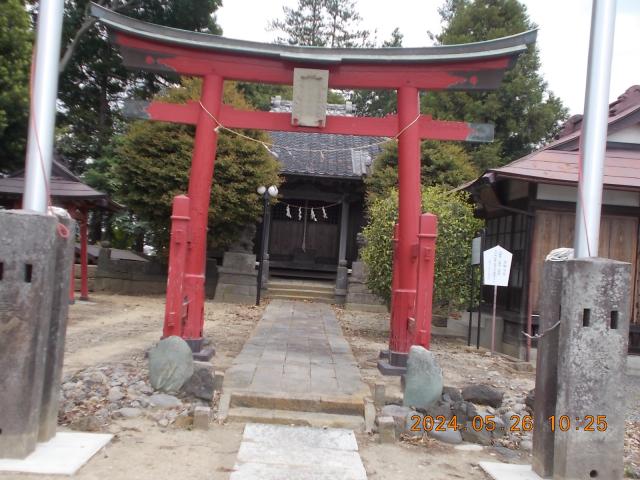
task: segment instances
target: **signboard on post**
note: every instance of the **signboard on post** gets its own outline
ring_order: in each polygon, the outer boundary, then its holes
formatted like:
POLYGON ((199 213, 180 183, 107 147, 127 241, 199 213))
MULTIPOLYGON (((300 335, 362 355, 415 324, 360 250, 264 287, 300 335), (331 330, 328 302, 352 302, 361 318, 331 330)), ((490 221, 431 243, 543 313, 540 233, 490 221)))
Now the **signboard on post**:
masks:
POLYGON ((484 268, 484 285, 504 286, 508 286, 511 265, 513 254, 500 246, 496 246, 483 252, 484 268))
POLYGON ((494 285, 494 293, 492 319, 491 348, 492 354, 495 349, 495 330, 496 316, 497 286, 508 286, 511 265, 513 254, 500 246, 496 246, 483 252, 483 260, 484 274, 483 283, 486 285, 494 285))

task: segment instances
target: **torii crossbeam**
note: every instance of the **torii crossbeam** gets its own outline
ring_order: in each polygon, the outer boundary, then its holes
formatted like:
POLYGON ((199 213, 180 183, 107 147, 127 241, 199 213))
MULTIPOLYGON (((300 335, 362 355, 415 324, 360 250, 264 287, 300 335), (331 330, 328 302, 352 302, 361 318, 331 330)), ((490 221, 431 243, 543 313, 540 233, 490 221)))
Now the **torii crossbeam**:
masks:
POLYGON ((181 335, 196 353, 202 351, 207 220, 217 141, 217 127, 374 136, 397 137, 399 145, 399 225, 397 229, 388 363, 380 365, 384 372, 399 373, 403 371, 410 345, 417 344, 429 348, 436 218, 421 217, 420 139, 474 141, 492 141, 494 128, 490 125, 435 120, 426 115, 420 115, 419 90, 484 91, 498 88, 505 73, 536 38, 536 30, 504 38, 471 44, 417 48, 338 48, 300 47, 252 42, 170 28, 138 21, 93 4, 92 13, 109 31, 112 42, 119 47, 126 67, 148 71, 202 77, 201 101, 180 105, 156 102, 133 105, 136 114, 147 119, 197 125, 187 197, 179 195, 174 203, 164 335, 181 335), (300 67, 328 73, 328 87, 336 89, 395 89, 398 93, 398 114, 380 118, 327 116, 324 126, 298 126, 290 114, 239 110, 222 103, 223 80, 290 85, 294 84, 294 71, 300 67))

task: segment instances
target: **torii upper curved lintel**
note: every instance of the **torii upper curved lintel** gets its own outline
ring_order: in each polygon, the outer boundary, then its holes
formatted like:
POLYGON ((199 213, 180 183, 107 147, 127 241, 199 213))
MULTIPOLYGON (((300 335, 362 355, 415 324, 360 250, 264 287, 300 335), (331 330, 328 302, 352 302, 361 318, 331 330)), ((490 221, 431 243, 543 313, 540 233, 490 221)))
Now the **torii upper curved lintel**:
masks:
POLYGON ((535 42, 537 31, 531 30, 520 34, 488 41, 465 44, 414 48, 342 48, 304 47, 253 42, 182 30, 144 22, 117 13, 93 3, 90 11, 109 31, 112 41, 119 46, 126 66, 156 72, 174 72, 186 75, 203 76, 213 72, 227 79, 265 83, 292 84, 293 68, 300 67, 329 69, 329 87, 334 88, 398 88, 402 86, 411 86, 422 89, 490 90, 498 87, 506 70, 511 67, 519 55, 535 42))

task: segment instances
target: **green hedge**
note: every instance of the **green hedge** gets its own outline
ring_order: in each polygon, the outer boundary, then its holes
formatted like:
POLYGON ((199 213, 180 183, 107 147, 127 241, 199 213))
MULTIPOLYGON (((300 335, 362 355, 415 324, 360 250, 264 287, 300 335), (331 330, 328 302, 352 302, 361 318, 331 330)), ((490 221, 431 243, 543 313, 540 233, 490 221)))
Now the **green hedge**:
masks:
MULTIPOLYGON (((464 308, 469 299, 468 276, 472 239, 482 224, 480 220, 473 217, 473 209, 468 200, 468 194, 461 192, 452 192, 438 186, 424 188, 422 194, 422 211, 438 215, 438 236, 436 246, 434 309, 443 312, 464 308)), ((389 302, 391 297, 392 259, 392 240, 394 227, 398 216, 398 198, 397 191, 391 190, 388 196, 378 198, 369 205, 369 224, 363 229, 367 243, 362 252, 362 257, 368 268, 368 285, 371 290, 389 302)))

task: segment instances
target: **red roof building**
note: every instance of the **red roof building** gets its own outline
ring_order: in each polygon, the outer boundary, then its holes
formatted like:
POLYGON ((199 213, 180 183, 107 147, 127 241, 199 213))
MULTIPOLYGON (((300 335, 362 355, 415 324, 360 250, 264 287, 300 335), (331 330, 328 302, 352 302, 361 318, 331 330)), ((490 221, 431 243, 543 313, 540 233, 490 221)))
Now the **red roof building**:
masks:
MULTIPOLYGON (((544 259, 551 249, 573 246, 582 116, 577 114, 569 119, 557 139, 540 149, 503 167, 490 169, 477 179, 461 187, 472 193, 478 215, 486 220, 483 250, 499 244, 514 254, 509 286, 500 290, 498 303, 500 315, 497 344, 502 340, 502 351, 525 358, 527 351, 526 337, 521 333, 530 330, 536 334, 540 281, 544 259)), ((640 353, 640 287, 638 242, 640 210, 640 86, 633 86, 610 105, 609 113, 607 147, 604 172, 604 188, 599 256, 631 262, 633 279, 631 304, 632 322, 630 337, 630 351, 640 353)), ((491 292, 487 291, 482 294, 488 302, 492 301, 491 292)))

